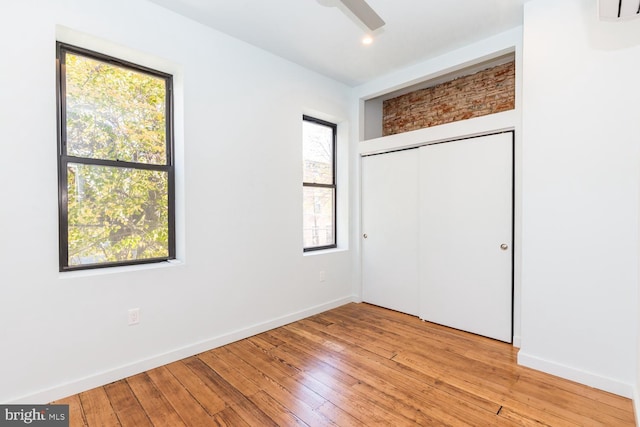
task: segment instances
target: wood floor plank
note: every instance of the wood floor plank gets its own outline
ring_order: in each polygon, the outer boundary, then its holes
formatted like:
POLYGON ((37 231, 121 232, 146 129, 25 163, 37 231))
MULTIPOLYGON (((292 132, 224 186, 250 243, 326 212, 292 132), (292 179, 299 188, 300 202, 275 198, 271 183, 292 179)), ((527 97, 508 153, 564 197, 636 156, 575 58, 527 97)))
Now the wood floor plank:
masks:
POLYGON ((314 322, 318 323, 323 326, 328 326, 332 324, 334 322, 329 318, 328 318, 322 313, 308 317, 307 319, 314 322))
POLYGON ((271 426, 276 426, 275 422, 257 407, 240 391, 222 377, 213 369, 198 357, 187 358, 185 363, 193 370, 199 374, 208 385, 211 388, 233 407, 234 411, 246 422, 250 425, 271 426))
POLYGON ((206 386, 214 391, 225 402, 226 406, 233 406, 243 402, 245 398, 243 394, 232 386, 210 367, 200 359, 196 357, 191 357, 184 360, 185 365, 191 369, 195 375, 197 375, 206 386))
POLYGON ((536 419, 531 418, 531 416, 522 414, 510 408, 506 407, 502 407, 500 411, 497 415, 501 418, 507 419, 513 421, 517 426, 530 427, 551 427, 550 425, 536 419))
POLYGON ((119 421, 122 427, 153 426, 145 411, 142 407, 125 379, 103 386, 119 421))
POLYGON ((55 402, 69 404, 72 426, 188 425, 241 426, 454 426, 552 427, 561 426, 633 426, 635 421, 631 400, 517 365, 517 349, 508 344, 423 321, 411 316, 362 303, 345 305, 129 378, 55 402))
POLYGON ((228 350, 237 357, 245 361, 250 360, 253 365, 259 370, 274 379, 280 381, 284 380, 297 374, 300 370, 292 365, 281 362, 268 355, 269 354, 253 344, 251 340, 247 339, 242 341, 237 342, 232 345, 228 346, 228 350))
POLYGON ((200 376, 187 367, 183 361, 178 361, 165 366, 172 373, 174 377, 180 381, 184 388, 190 392, 190 393, 211 416, 225 409, 227 405, 223 399, 204 383, 200 376))
POLYGON ((242 372, 234 368, 233 365, 222 359, 217 355, 220 351, 213 351, 200 354, 197 357, 206 364, 232 386, 239 391, 245 396, 250 396, 259 392, 261 389, 256 383, 252 381, 242 372))
MULTIPOLYGON (((516 360, 516 350, 508 344, 460 331, 450 329, 414 318, 408 321, 399 317, 398 313, 386 310, 380 318, 376 317, 370 319, 366 317, 360 322, 355 321, 347 315, 342 315, 339 311, 335 315, 344 319, 341 325, 356 329, 357 333, 376 341, 386 342, 393 346, 396 353, 400 351, 413 350, 417 352, 435 350, 446 350, 461 354, 468 355, 472 350, 484 355, 492 352, 491 357, 492 364, 502 362, 512 367, 516 360)), ((356 319, 361 320, 361 313, 356 319)))
POLYGON ((317 409, 317 411, 333 422, 335 425, 343 427, 365 427, 366 425, 331 402, 327 401, 317 409))
POLYGON ((79 397, 85 417, 88 426, 92 426, 117 427, 121 426, 115 413, 111 405, 108 395, 103 387, 99 387, 79 394, 79 397))
POLYGON ((69 406, 69 423, 70 427, 82 427, 87 425, 84 415, 79 395, 74 395, 69 397, 52 402, 54 404, 60 404, 69 406))
POLYGON ((309 427, 309 425, 299 418, 292 412, 281 404, 267 393, 263 391, 261 391, 249 397, 249 398, 256 406, 261 408, 264 413, 268 416, 279 426, 302 426, 309 427))
POLYGON ((271 336, 270 338, 266 333, 262 333, 249 338, 253 344, 265 351, 268 351, 278 346, 285 343, 278 340, 274 340, 271 336))
MULTIPOLYGON (((271 415, 278 414, 278 418, 282 417, 285 412, 291 419, 292 425, 331 426, 331 422, 319 413, 314 412, 314 408, 320 405, 326 401, 302 385, 296 382, 294 378, 278 374, 273 375, 274 369, 268 369, 275 366, 275 360, 269 360, 266 365, 264 360, 256 360, 254 356, 259 355, 264 359, 269 359, 265 353, 250 353, 253 364, 249 364, 231 351, 228 346, 197 356, 209 366, 213 368, 228 382, 240 390, 253 402, 270 403, 267 407, 260 406, 266 414, 280 425, 280 421, 271 415), (274 412, 273 407, 280 407, 278 411, 274 412), (257 368, 261 366, 264 370, 257 368), (272 374, 275 378, 270 377, 272 374), (290 390, 294 390, 293 394, 290 390)), ((279 372, 276 368, 275 372, 279 372)))
POLYGON ((408 319, 405 314, 365 304, 362 310, 353 311, 348 308, 341 310, 337 310, 336 314, 361 320, 365 324, 379 328, 388 333, 395 334, 409 339, 403 339, 398 342, 404 344, 399 348, 404 350, 404 345, 414 343, 421 346, 426 345, 430 347, 447 348, 462 352, 475 348, 485 350, 498 349, 502 355, 506 349, 511 349, 512 361, 515 361, 516 349, 505 343, 424 321, 410 315, 408 319), (473 346, 469 346, 469 342, 473 342, 473 346))
MULTIPOLYGON (((389 422, 399 425, 406 424, 416 416, 415 412, 406 409, 402 402, 398 402, 393 408, 381 400, 372 398, 375 388, 370 388, 362 392, 358 392, 352 387, 362 383, 358 380, 346 386, 339 381, 334 381, 334 375, 326 376, 326 371, 345 377, 344 372, 328 363, 319 359, 316 352, 307 353, 309 359, 303 364, 309 367, 307 374, 325 385, 329 390, 323 391, 325 398, 366 424, 375 424, 389 422)), ((294 349, 297 343, 290 343, 286 349, 283 345, 277 350, 282 351, 281 357, 286 358, 295 356, 304 358, 304 344, 294 349)))
POLYGON ((232 407, 228 407, 214 415, 213 419, 215 423, 212 425, 223 427, 253 427, 245 421, 232 407))
POLYGON ((211 417, 198 401, 166 367, 160 367, 146 372, 147 374, 156 387, 173 407, 183 420, 188 426, 201 425, 205 425, 211 423, 211 417))
POLYGON ((251 402, 248 398, 243 402, 233 407, 240 417, 250 425, 252 426, 271 427, 278 427, 277 423, 270 418, 264 411, 253 402, 251 402))
MULTIPOLYGON (((325 399, 309 388, 299 380, 301 372, 297 369, 293 371, 282 370, 276 367, 284 361, 268 354, 257 352, 242 352, 237 346, 233 348, 227 348, 225 352, 217 352, 216 356, 229 362, 235 361, 235 365, 241 367, 243 373, 261 387, 272 398, 305 423, 311 426, 329 426, 334 424, 320 412, 314 410, 326 403, 325 399), (251 364, 243 359, 243 357, 250 359, 251 364), (292 372, 295 376, 289 376, 292 372)), ((335 393, 331 390, 330 394, 335 393)))
MULTIPOLYGON (((268 392, 272 397, 286 405, 288 409, 307 422, 300 412, 306 412, 307 409, 312 411, 327 401, 325 399, 302 384, 297 379, 297 375, 292 377, 284 377, 279 380, 272 378, 269 373, 262 371, 255 366, 255 360, 246 361, 238 357, 228 349, 226 352, 216 353, 219 359, 223 360, 227 363, 232 364, 249 379, 259 386, 264 391, 268 392)), ((265 358, 269 358, 266 354, 261 356, 265 358)))
POLYGON ((156 387, 147 372, 127 378, 126 380, 130 387, 151 421, 153 425, 157 425, 186 426, 185 422, 161 392, 156 387))
POLYGON ((343 412, 348 414, 363 424, 369 424, 373 421, 384 421, 376 417, 375 413, 365 410, 365 406, 373 406, 351 392, 350 388, 357 384, 357 380, 344 375, 339 371, 317 360, 313 356, 294 347, 288 345, 278 347, 274 352, 282 359, 305 368, 298 375, 298 381, 325 399, 329 401, 343 412))
MULTIPOLYGON (((303 368, 302 371, 314 377, 319 381, 330 387, 343 387, 348 388, 358 383, 358 379, 348 373, 322 361, 320 358, 324 349, 319 349, 317 354, 313 354, 309 353, 307 348, 299 346, 294 341, 279 347, 271 352, 282 360, 303 368)), ((283 329, 279 329, 276 333, 286 338, 296 341, 299 337, 292 333, 283 329)))
POLYGON ((336 315, 332 316, 333 322, 322 329, 328 333, 339 330, 341 338, 353 344, 368 350, 383 357, 391 358, 397 353, 399 343, 395 339, 395 334, 391 332, 374 326, 336 315))

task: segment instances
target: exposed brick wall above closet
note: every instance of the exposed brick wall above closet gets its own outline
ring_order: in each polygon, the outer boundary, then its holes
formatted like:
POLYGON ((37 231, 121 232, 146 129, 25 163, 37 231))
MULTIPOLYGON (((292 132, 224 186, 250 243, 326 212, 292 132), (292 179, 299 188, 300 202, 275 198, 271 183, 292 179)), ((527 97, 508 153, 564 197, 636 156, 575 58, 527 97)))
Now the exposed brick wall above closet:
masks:
POLYGON ((483 70, 471 75, 465 76, 424 89, 418 90, 383 102, 383 136, 395 134, 486 115, 514 109, 515 105, 515 62, 508 63, 483 70))

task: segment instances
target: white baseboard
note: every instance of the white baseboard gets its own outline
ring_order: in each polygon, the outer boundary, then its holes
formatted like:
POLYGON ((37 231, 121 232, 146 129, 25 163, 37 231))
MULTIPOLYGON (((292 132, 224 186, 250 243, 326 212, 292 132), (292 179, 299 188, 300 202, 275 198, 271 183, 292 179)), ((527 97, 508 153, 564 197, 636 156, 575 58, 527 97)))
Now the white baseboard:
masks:
MULTIPOLYGON (((520 350, 517 357, 518 364, 547 373, 570 380, 628 398, 633 398, 635 393, 633 385, 571 367, 530 355, 520 350)), ((637 409, 638 402, 635 403, 637 409)))
POLYGON ((6 403, 15 404, 43 404, 69 396, 125 378, 218 347, 273 329, 322 312, 353 302, 357 302, 356 296, 342 298, 318 305, 264 322, 195 343, 161 354, 105 371, 16 398, 6 403))

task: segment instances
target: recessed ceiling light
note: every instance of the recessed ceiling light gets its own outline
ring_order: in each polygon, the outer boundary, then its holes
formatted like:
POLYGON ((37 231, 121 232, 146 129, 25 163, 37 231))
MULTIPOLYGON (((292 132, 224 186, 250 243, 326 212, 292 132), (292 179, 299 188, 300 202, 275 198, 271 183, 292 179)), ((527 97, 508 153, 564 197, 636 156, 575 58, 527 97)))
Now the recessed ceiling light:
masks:
POLYGON ((373 40, 374 39, 370 36, 368 35, 363 37, 362 42, 364 45, 368 45, 372 44, 373 40))

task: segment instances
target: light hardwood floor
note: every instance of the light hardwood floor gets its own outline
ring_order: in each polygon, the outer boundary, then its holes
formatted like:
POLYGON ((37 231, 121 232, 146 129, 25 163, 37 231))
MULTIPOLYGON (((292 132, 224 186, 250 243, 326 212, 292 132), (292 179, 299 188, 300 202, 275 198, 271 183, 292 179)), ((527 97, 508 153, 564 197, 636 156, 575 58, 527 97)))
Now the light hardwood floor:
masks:
POLYGON ((362 303, 348 305, 119 381, 54 402, 70 404, 71 426, 261 426, 412 426, 634 426, 634 418, 631 400, 515 365, 517 350, 511 345, 421 321, 414 317, 362 303))

